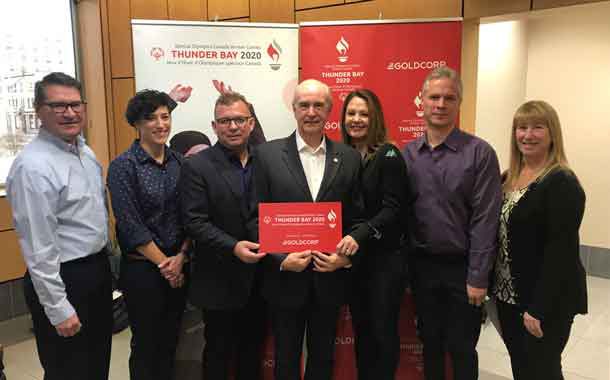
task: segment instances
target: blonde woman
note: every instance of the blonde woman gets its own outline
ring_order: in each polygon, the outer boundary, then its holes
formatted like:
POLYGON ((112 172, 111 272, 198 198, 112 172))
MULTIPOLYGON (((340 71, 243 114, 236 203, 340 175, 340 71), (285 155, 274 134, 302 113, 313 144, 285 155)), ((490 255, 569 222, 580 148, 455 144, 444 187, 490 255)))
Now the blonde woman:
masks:
POLYGON ((529 101, 518 108, 513 121, 511 141, 510 166, 504 176, 503 189, 504 194, 499 233, 499 247, 492 291, 497 301, 502 337, 509 352, 514 379, 562 379, 561 354, 567 343, 574 316, 587 313, 587 297, 585 273, 579 255, 579 229, 584 212, 585 194, 574 172, 569 168, 564 149, 558 113, 547 103, 542 101, 529 101))

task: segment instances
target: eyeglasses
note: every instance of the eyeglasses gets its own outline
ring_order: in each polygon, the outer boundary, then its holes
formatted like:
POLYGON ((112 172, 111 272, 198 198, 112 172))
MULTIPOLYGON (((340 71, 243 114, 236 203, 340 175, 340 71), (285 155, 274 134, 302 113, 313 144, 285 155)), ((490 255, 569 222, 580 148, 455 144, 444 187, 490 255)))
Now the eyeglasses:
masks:
POLYGON ((224 118, 220 118, 215 120, 215 123, 219 125, 224 127, 228 126, 233 122, 238 127, 242 127, 250 120, 251 116, 240 116, 242 117, 224 118))
POLYGON ((73 112, 78 113, 82 112, 87 102, 81 101, 77 102, 64 103, 62 102, 48 102, 44 104, 51 108, 56 114, 62 114, 66 112, 68 108, 71 108, 73 112))

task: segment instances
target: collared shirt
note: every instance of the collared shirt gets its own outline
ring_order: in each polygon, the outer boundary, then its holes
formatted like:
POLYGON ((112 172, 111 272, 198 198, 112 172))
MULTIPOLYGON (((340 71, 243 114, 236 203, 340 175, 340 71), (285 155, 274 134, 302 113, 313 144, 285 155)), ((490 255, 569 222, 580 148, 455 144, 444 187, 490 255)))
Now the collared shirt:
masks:
POLYGON ((487 287, 489 272, 496 256, 498 226, 502 197, 500 173, 497 157, 492 147, 481 139, 455 128, 447 137, 444 142, 432 149, 424 135, 406 146, 404 153, 415 198, 412 209, 414 213, 414 223, 412 240, 416 248, 432 254, 455 254, 468 256, 468 284, 475 287, 487 287))
POLYGON ((239 176, 241 185, 241 189, 243 196, 241 206, 249 213, 251 208, 252 195, 251 191, 253 166, 252 164, 253 154, 253 149, 248 148, 248 158, 245 165, 243 165, 239 157, 234 152, 217 142, 222 151, 226 155, 227 159, 239 176))
POLYGON ((324 175, 326 156, 326 144, 325 137, 323 134, 321 144, 315 149, 306 144, 297 130, 296 137, 296 142, 299 155, 305 174, 310 192, 313 200, 315 201, 324 175))
POLYGON ((102 173, 102 169, 90 148, 86 146, 83 138, 79 136, 76 145, 68 143, 46 131, 43 126, 36 138, 24 148, 14 161, 7 178, 7 195, 13 211, 13 219, 22 252, 35 289, 46 314, 53 326, 63 322, 76 312, 68 300, 64 283, 60 275, 60 264, 99 252, 108 242, 108 219, 102 173))
POLYGON ((112 161, 109 167, 107 182, 111 197, 112 206, 116 220, 116 228, 119 244, 123 253, 137 254, 136 248, 153 241, 166 256, 174 256, 185 238, 179 217, 178 191, 177 187, 182 159, 181 155, 166 147, 163 163, 159 163, 150 156, 141 146, 139 140, 135 140, 129 149, 112 161))

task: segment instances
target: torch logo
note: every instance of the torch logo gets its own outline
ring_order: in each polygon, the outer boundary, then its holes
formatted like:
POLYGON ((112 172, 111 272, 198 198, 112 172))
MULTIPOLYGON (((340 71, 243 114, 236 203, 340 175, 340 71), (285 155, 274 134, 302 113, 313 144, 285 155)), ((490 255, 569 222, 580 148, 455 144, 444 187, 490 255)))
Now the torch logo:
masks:
POLYGON ((339 55, 338 60, 343 63, 345 63, 348 59, 347 53, 349 49, 349 43, 345 40, 343 36, 342 36, 340 40, 337 42, 336 47, 337 52, 338 51, 339 55))
POLYGON ((264 221, 265 224, 269 224, 271 221, 271 217, 269 216, 265 216, 264 221))
POLYGON ((331 209, 328 214, 327 217, 327 218, 329 222, 329 226, 332 230, 333 229, 336 227, 336 222, 337 216, 335 212, 331 209))
POLYGON ((267 53, 272 60, 274 62, 270 64, 271 69, 274 70, 278 70, 281 66, 281 64, 277 62, 279 61, 282 50, 279 44, 274 40, 269 45, 267 49, 267 53))
POLYGON ((422 117, 424 114, 424 112, 421 107, 422 107, 423 101, 421 96, 422 96, 421 90, 413 101, 416 107, 417 107, 416 114, 418 117, 422 117))
POLYGON ((156 60, 154 61, 159 61, 165 55, 163 49, 158 47, 153 47, 150 52, 150 55, 156 60))

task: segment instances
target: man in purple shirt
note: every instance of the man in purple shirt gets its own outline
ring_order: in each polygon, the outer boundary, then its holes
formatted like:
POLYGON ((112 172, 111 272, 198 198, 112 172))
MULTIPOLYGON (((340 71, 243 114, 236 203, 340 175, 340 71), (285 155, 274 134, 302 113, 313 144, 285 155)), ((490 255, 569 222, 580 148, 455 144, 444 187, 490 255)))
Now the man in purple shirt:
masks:
POLYGON ((411 238, 413 249, 411 256, 412 282, 424 349, 424 371, 426 380, 445 379, 445 350, 450 352, 455 380, 470 380, 478 378, 478 361, 476 347, 480 332, 481 308, 488 288, 488 277, 496 252, 497 229, 501 205, 501 184, 498 160, 492 147, 483 140, 459 130, 456 123, 462 96, 462 84, 457 72, 447 67, 440 67, 431 72, 423 82, 422 93, 426 134, 406 146, 404 153, 414 193, 411 238))

